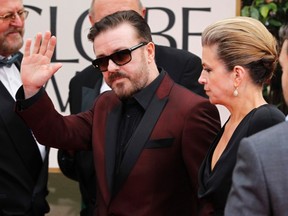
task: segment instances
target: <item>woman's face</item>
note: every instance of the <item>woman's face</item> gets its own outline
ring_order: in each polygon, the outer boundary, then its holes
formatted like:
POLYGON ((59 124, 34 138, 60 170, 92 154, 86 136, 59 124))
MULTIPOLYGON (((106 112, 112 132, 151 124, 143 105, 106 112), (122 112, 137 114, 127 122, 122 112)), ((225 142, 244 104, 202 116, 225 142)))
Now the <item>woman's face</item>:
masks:
POLYGON ((288 44, 288 40, 285 40, 282 46, 281 52, 279 57, 279 61, 282 68, 282 87, 284 98, 286 102, 287 105, 288 103, 288 56, 287 52, 288 44))
POLYGON ((234 86, 233 83, 233 74, 228 71, 222 61, 218 59, 217 52, 217 45, 213 45, 211 46, 204 46, 202 49, 202 63, 203 69, 201 74, 198 80, 199 83, 204 85, 204 89, 206 93, 209 97, 210 102, 213 104, 218 104, 225 105, 231 101, 230 98, 233 97, 234 86))

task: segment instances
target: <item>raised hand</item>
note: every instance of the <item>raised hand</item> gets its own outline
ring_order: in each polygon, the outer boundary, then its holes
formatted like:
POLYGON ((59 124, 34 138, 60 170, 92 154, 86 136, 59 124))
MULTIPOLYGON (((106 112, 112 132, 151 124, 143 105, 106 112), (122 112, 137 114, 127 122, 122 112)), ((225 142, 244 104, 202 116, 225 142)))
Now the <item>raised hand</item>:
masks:
POLYGON ((43 39, 41 33, 38 33, 35 38, 34 46, 31 51, 32 39, 27 39, 25 46, 23 59, 21 65, 21 77, 24 91, 25 95, 25 99, 31 97, 36 94, 39 90, 53 75, 55 73, 62 67, 62 64, 60 63, 51 64, 51 59, 53 55, 55 49, 56 43, 56 36, 51 36, 51 32, 45 32, 43 39))

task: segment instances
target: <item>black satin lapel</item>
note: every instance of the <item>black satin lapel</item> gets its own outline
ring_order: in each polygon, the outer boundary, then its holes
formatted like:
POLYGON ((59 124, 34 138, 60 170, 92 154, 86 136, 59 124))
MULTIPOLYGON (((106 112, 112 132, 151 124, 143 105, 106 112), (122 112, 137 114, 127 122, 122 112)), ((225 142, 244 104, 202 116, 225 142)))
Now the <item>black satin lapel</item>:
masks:
POLYGON ((106 135, 105 150, 106 162, 105 160, 106 165, 106 169, 108 185, 111 195, 112 193, 113 188, 114 172, 115 166, 116 152, 117 140, 119 124, 121 116, 122 110, 122 105, 120 105, 115 108, 109 115, 107 119, 106 135))
POLYGON ((0 118, 2 118, 5 125, 13 143, 24 163, 32 176, 37 177, 37 176, 42 165, 42 161, 40 153, 36 143, 30 131, 20 117, 14 112, 14 108, 15 102, 11 95, 9 93, 4 86, 0 80, 0 99, 1 103, 0 108, 0 118), (35 145, 28 144, 26 143, 35 143, 35 145), (34 156, 37 155, 37 158, 34 156))
POLYGON ((156 94, 155 94, 139 125, 129 141, 127 145, 127 149, 123 158, 120 168, 119 172, 115 179, 114 191, 114 195, 117 194, 123 183, 125 181, 136 162, 145 144, 149 138, 152 131, 163 109, 166 104, 168 99, 167 97, 159 100, 156 94))

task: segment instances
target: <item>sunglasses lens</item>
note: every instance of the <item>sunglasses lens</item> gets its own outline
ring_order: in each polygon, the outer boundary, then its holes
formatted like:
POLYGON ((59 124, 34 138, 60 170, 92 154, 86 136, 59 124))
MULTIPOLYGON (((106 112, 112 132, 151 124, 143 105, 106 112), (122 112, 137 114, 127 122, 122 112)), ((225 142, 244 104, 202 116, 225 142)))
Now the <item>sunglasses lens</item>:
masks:
POLYGON ((125 65, 126 64, 130 62, 132 58, 131 55, 131 50, 127 49, 126 49, 114 53, 109 56, 107 56, 100 58, 96 59, 92 61, 92 65, 96 68, 97 68, 102 72, 106 71, 108 70, 109 60, 110 59, 116 64, 119 66, 125 65))
POLYGON ((102 72, 107 71, 109 61, 109 57, 101 57, 103 58, 99 58, 92 61, 93 66, 97 68, 102 72))
POLYGON ((124 65, 131 61, 131 51, 127 49, 123 50, 122 50, 115 53, 111 55, 111 60, 112 58, 113 62, 120 66, 124 65))

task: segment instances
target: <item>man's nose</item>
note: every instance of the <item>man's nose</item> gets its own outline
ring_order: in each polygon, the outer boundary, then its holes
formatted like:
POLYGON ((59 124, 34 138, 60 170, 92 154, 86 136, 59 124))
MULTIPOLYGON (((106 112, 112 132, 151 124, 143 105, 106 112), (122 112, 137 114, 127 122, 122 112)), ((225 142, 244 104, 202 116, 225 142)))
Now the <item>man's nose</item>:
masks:
POLYGON ((11 25, 15 26, 20 27, 24 25, 25 20, 20 17, 18 13, 15 13, 14 17, 15 18, 11 20, 10 25, 11 25))
POLYGON ((118 71, 120 66, 119 66, 114 62, 110 59, 109 59, 108 63, 108 67, 107 68, 109 72, 113 72, 118 71))

